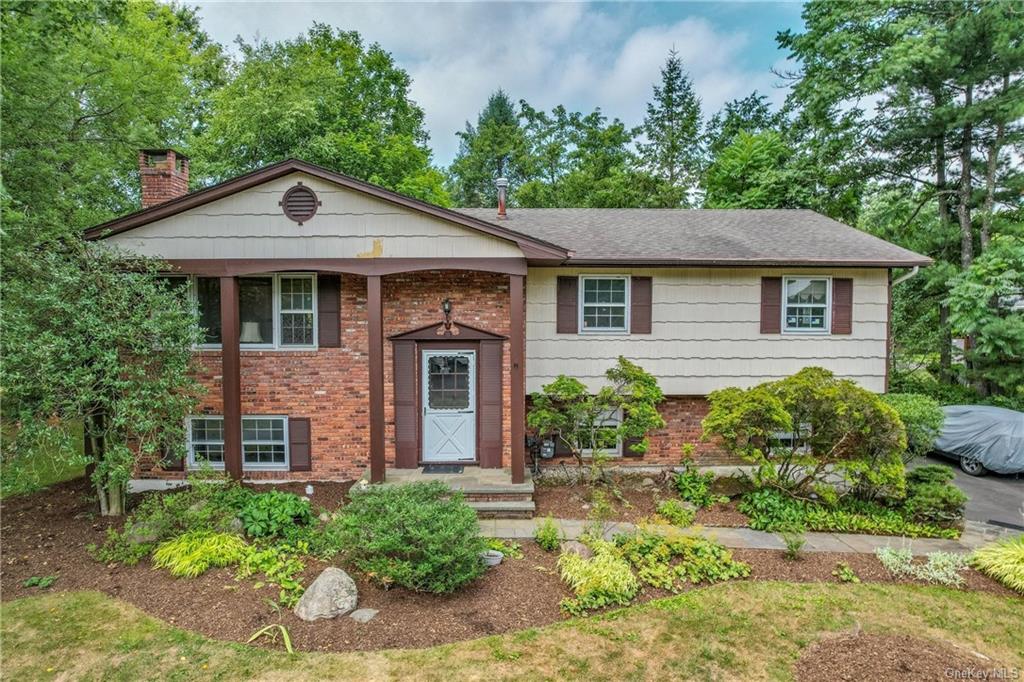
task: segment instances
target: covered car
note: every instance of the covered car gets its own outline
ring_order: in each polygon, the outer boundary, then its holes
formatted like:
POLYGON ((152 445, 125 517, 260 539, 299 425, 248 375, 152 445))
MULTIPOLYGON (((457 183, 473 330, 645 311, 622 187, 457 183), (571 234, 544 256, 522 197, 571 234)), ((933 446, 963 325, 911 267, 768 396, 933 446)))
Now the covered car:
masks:
POLYGON ((982 475, 987 471, 1006 474, 1024 473, 1024 413, 1013 410, 990 406, 974 405, 944 406, 945 422, 934 447, 939 453, 959 460, 961 468, 967 473, 973 475, 982 475))

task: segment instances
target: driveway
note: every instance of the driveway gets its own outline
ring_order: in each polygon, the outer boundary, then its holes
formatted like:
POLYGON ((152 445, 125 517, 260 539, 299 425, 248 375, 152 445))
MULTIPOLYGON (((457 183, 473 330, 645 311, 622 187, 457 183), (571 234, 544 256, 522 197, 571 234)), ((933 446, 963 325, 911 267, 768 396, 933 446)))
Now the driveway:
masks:
POLYGON ((950 467, 955 473, 954 483, 969 496, 965 514, 967 519, 986 523, 994 521, 999 525, 1017 530, 1024 530, 1024 476, 1004 475, 989 473, 981 477, 973 477, 962 472, 954 461, 935 456, 930 456, 916 461, 910 468, 926 464, 937 464, 950 467))

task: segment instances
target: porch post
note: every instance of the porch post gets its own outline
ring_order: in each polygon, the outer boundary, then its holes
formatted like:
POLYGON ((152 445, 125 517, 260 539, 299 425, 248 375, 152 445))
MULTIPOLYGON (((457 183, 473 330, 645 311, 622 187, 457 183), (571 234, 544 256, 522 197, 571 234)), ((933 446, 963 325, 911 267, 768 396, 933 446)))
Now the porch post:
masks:
POLYGON ((510 330, 511 390, 511 474, 513 483, 524 483, 525 471, 525 333, 525 275, 510 275, 510 330))
POLYGON ((385 477, 384 406, 383 333, 382 288, 381 275, 368 275, 367 280, 367 307, 369 346, 368 350, 369 360, 370 467, 370 483, 384 482, 385 477))
POLYGON ((237 277, 220 277, 220 286, 222 361, 222 384, 224 435, 224 455, 225 469, 233 479, 240 480, 242 475, 240 383, 239 292, 237 277))

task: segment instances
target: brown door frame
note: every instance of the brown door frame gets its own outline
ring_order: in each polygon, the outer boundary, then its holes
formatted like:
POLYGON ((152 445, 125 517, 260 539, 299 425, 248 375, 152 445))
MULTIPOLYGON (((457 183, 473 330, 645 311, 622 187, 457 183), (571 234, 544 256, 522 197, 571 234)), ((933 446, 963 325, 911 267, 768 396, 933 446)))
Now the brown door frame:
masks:
POLYGON ((417 464, 421 466, 428 464, 458 464, 474 466, 480 466, 481 434, 480 413, 481 399, 479 366, 480 360, 480 341, 465 341, 452 338, 433 341, 417 341, 415 345, 416 363, 417 446, 417 464), (474 403, 475 436, 474 441, 474 458, 471 462, 467 460, 439 461, 423 461, 423 436, 424 416, 423 393, 424 389, 423 354, 424 350, 474 351, 474 403))

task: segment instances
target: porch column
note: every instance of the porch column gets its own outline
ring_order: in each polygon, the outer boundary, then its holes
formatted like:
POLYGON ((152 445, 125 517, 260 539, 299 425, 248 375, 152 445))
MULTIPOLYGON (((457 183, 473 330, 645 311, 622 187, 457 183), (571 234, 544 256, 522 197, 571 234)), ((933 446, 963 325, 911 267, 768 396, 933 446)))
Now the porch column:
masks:
POLYGON ((240 400, 239 291, 237 277, 220 277, 220 286, 222 361, 222 383, 225 469, 234 480, 242 479, 242 464, 241 439, 242 433, 240 400))
POLYGON ((367 280, 367 305, 369 348, 368 347, 369 363, 370 464, 370 483, 384 482, 385 477, 384 406, 383 333, 382 289, 380 275, 368 275, 367 280))
POLYGON ((525 275, 510 275, 510 341, 511 379, 511 473, 513 483, 523 483, 525 474, 525 346, 525 275))

